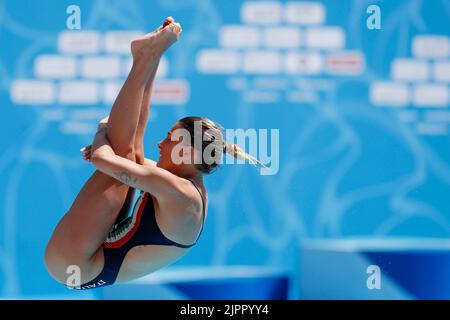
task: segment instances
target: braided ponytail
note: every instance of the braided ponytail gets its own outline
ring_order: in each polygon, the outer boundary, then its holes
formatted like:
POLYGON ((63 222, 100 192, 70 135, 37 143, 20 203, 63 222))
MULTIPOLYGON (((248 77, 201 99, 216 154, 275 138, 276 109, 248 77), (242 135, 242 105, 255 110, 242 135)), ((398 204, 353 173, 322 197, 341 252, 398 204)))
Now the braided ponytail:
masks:
POLYGON ((249 160, 250 164, 256 165, 258 164, 263 167, 267 168, 264 164, 249 154, 244 151, 239 147, 235 144, 231 144, 224 142, 223 148, 223 152, 228 154, 239 160, 249 160))
POLYGON ((195 147, 195 138, 200 139, 202 142, 201 146, 202 162, 196 165, 199 171, 208 174, 212 173, 218 166, 221 156, 226 153, 235 158, 241 160, 247 160, 252 164, 261 166, 268 169, 264 164, 249 154, 245 152, 235 144, 230 144, 226 143, 223 133, 223 128, 218 124, 209 119, 195 116, 186 117, 179 120, 183 128, 189 132, 191 136, 191 145, 195 147), (204 151, 210 149, 212 154, 208 154, 206 160, 204 156, 204 151), (197 133, 195 123, 200 124, 198 132, 197 133))

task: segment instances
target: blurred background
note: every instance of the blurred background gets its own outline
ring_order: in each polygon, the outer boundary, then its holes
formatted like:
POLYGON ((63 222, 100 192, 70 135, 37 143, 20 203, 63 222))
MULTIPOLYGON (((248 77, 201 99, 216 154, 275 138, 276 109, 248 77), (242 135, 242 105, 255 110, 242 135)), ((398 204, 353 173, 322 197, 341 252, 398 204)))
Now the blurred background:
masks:
POLYGON ((449 137, 450 109, 450 2, 446 0, 342 0, 338 1, 98 0, 0 0, 0 299, 246 299, 450 299, 450 201, 450 142, 449 137), (98 121, 107 115, 130 67, 129 43, 135 36, 155 29, 168 16, 172 16, 184 26, 181 38, 162 58, 154 90, 151 117, 146 134, 145 156, 157 160, 157 144, 176 120, 189 114, 211 118, 228 129, 279 129, 279 143, 268 136, 269 144, 277 147, 268 166, 275 170, 268 176, 249 165, 225 165, 205 180, 209 195, 209 214, 202 237, 194 249, 173 265, 131 283, 84 292, 73 292, 51 279, 44 266, 44 249, 56 224, 71 205, 77 193, 95 169, 81 158, 79 149, 92 142, 98 121))

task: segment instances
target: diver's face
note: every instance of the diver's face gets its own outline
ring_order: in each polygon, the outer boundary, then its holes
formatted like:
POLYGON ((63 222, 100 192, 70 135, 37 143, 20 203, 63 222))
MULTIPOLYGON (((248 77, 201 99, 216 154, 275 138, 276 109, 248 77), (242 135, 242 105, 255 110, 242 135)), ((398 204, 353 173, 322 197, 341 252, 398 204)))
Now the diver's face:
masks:
POLYGON ((174 151, 174 149, 177 145, 182 144, 186 146, 190 146, 190 139, 187 137, 185 138, 187 131, 177 122, 166 135, 165 139, 158 143, 158 147, 160 151, 159 156, 158 166, 169 170, 175 166, 180 166, 179 161, 173 157, 185 157, 190 155, 181 154, 187 150, 189 150, 192 148, 179 148, 182 146, 178 146, 177 150, 174 151))

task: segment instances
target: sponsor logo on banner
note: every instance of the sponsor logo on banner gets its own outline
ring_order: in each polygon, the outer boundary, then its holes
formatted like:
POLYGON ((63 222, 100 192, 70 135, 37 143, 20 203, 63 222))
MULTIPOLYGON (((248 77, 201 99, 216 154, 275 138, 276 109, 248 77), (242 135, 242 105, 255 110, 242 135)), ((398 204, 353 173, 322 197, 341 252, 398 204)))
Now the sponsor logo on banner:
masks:
POLYGON ((426 36, 424 35, 414 37, 412 47, 414 56, 422 58, 448 58, 450 55, 450 41, 448 37, 444 36, 434 36, 430 35, 426 36))
POLYGON ((365 66, 365 62, 364 57, 361 52, 342 52, 338 53, 333 53, 328 55, 327 60, 327 71, 332 74, 349 75, 357 75, 361 74, 364 70, 365 66))
POLYGON ((17 80, 12 83, 10 91, 11 93, 11 99, 14 104, 20 105, 27 104, 31 105, 44 104, 52 104, 55 100, 55 88, 52 82, 35 80, 17 80))
POLYGON ((196 64, 199 71, 203 73, 219 73, 230 74, 235 73, 239 70, 240 58, 238 52, 235 51, 225 50, 205 49, 200 51, 197 55, 196 64))
POLYGON ((279 52, 273 51, 258 51, 253 51, 245 52, 244 56, 243 65, 243 71, 247 73, 256 74, 270 74, 279 73, 281 70, 281 57, 279 52))
POLYGON ((410 87, 406 84, 397 83, 391 82, 374 82, 370 88, 370 99, 373 104, 377 106, 392 107, 404 107, 410 104, 411 98, 411 91, 410 87))
POLYGON ((186 103, 188 101, 190 92, 188 82, 181 80, 166 80, 159 82, 155 82, 152 93, 152 100, 154 104, 174 104, 174 105, 186 103))
POLYGON ((100 92, 99 83, 92 81, 64 81, 60 83, 58 102, 62 104, 95 104, 99 103, 100 97, 100 92))
POLYGON ((276 24, 281 22, 282 18, 282 5, 278 2, 274 1, 270 1, 256 2, 253 1, 244 3, 241 9, 241 18, 244 23, 255 24, 276 24))
POLYGON ((140 31, 110 31, 105 34, 104 39, 104 47, 105 51, 109 53, 122 54, 130 54, 130 45, 133 40, 140 37, 144 35, 144 33, 140 31))
POLYGON ((117 57, 87 57, 82 59, 81 68, 81 72, 83 77, 89 79, 103 79, 116 78, 120 76, 122 67, 121 60, 117 57))
POLYGON ((445 107, 450 104, 449 97, 449 91, 447 85, 418 84, 414 87, 413 96, 413 104, 417 106, 424 107, 445 107))
POLYGON ((306 53, 294 52, 290 52, 286 54, 285 65, 285 69, 287 73, 296 74, 318 74, 322 72, 323 68, 323 58, 322 54, 310 52, 306 53))
POLYGON ((301 43, 301 33, 299 28, 291 27, 273 27, 265 29, 263 40, 265 46, 269 47, 280 48, 292 48, 299 47, 301 43))
POLYGON ((391 69, 393 79, 397 80, 408 81, 423 81, 428 80, 430 73, 430 67, 427 61, 411 59, 406 59, 400 58, 402 59, 397 59, 392 62, 391 69))
POLYGON ((237 25, 229 25, 221 28, 219 36, 219 42, 222 47, 245 48, 252 47, 256 47, 260 46, 261 42, 261 31, 258 27, 253 27, 237 25))
POLYGON ((64 31, 59 34, 58 41, 58 48, 59 52, 63 53, 78 54, 84 54, 82 53, 91 54, 97 53, 101 50, 100 35, 97 31, 64 31))
POLYGON ((310 28, 306 30, 305 37, 306 46, 309 48, 330 50, 331 49, 342 49, 345 45, 345 35, 343 30, 339 27, 321 27, 319 28, 310 28))
POLYGON ((325 9, 324 5, 318 2, 287 2, 285 8, 285 16, 287 22, 296 24, 315 25, 323 24, 325 21, 325 9))
POLYGON ((433 72, 433 76, 435 81, 442 82, 450 82, 450 61, 438 61, 434 63, 433 72))
POLYGON ((77 61, 75 57, 64 56, 54 55, 41 55, 36 58, 34 66, 34 73, 37 78, 52 79, 63 79, 74 78, 77 74, 77 61))

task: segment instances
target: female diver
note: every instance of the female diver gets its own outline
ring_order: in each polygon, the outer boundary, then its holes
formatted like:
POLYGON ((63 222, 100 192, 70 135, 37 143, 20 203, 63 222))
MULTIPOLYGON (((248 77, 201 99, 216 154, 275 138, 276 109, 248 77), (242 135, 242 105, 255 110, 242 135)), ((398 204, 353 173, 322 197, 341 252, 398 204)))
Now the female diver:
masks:
POLYGON ((109 116, 100 122, 92 145, 81 149, 84 159, 92 163, 96 170, 82 188, 68 211, 57 225, 48 243, 45 254, 45 263, 48 271, 56 280, 74 289, 88 289, 136 279, 174 262, 186 254, 197 241, 202 231, 207 213, 208 199, 202 176, 210 173, 218 166, 218 161, 205 161, 204 150, 213 148, 212 157, 217 160, 224 152, 240 159, 247 159, 254 163, 261 163, 236 146, 225 142, 221 126, 209 119, 198 117, 186 117, 176 123, 163 141, 159 142, 160 156, 158 163, 144 157, 144 135, 149 117, 151 92, 160 57, 180 37, 181 25, 169 16, 157 30, 133 41, 131 45, 133 64, 129 74, 113 105, 109 116), (73 284, 68 282, 70 266, 77 266, 80 271, 79 283, 73 284), (190 133, 191 140, 179 142, 173 136, 179 128, 190 133), (131 215, 127 216, 135 189, 141 190, 131 215), (187 162, 174 161, 174 154, 191 159, 187 162), (173 152, 180 142, 184 145, 180 152, 173 152), (199 148, 193 141, 200 138, 199 148))

